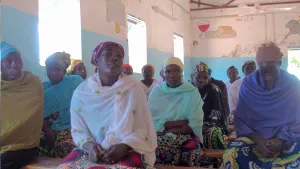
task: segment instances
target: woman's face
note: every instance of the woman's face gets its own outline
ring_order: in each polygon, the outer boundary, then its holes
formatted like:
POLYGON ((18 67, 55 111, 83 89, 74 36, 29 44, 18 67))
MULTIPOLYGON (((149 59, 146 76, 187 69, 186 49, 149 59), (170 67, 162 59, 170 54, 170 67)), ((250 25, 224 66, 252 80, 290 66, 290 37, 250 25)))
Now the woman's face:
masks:
POLYGON ((11 81, 16 79, 20 77, 22 73, 23 65, 23 64, 20 53, 15 52, 11 52, 13 53, 10 53, 5 57, 2 59, 1 64, 1 68, 2 76, 4 80, 11 81))
POLYGON ((243 71, 245 75, 246 76, 252 73, 256 70, 256 68, 255 64, 251 64, 250 63, 246 64, 243 71))
POLYGON ((76 65, 74 70, 72 74, 79 75, 84 79, 86 79, 87 75, 86 70, 86 68, 83 62, 80 63, 76 65))
POLYGON ((236 69, 234 68, 232 68, 228 70, 227 74, 230 80, 230 81, 234 81, 238 79, 238 73, 236 69))
POLYGON ((46 67, 47 75, 50 81, 53 85, 60 83, 63 79, 66 72, 60 64, 56 62, 52 62, 46 65, 46 67))
POLYGON ((199 72, 195 74, 193 78, 193 84, 196 86, 194 87, 201 88, 202 88, 206 86, 209 82, 209 76, 208 72, 199 72))
POLYGON ((166 81, 169 87, 174 88, 175 88, 181 85, 182 83, 182 68, 181 70, 180 66, 176 65, 169 65, 165 68, 164 73, 165 81, 166 81))
POLYGON ((144 79, 152 79, 154 76, 154 71, 152 67, 148 66, 144 67, 144 69, 142 71, 142 72, 144 79))
POLYGON ((260 72, 264 80, 269 81, 273 81, 277 79, 279 77, 280 69, 281 62, 270 61, 268 62, 259 62, 258 64, 259 68, 259 72, 260 72))
POLYGON ((133 70, 130 68, 123 68, 122 71, 124 74, 129 75, 133 75, 133 70))
POLYGON ((122 51, 119 47, 113 46, 108 46, 101 52, 95 62, 96 65, 99 72, 104 73, 106 73, 110 75, 119 75, 121 72, 122 67, 123 63, 124 55, 123 56, 122 51))

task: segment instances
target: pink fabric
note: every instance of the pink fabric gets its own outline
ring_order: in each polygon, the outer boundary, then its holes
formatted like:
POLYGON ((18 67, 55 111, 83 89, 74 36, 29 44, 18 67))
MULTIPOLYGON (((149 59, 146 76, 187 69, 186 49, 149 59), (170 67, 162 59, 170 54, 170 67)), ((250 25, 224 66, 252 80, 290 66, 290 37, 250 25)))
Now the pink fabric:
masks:
POLYGON ((111 42, 107 41, 109 42, 103 42, 101 43, 94 49, 91 60, 91 64, 95 65, 95 61, 98 57, 99 55, 106 47, 111 46, 115 46, 120 48, 122 52, 122 53, 124 57, 124 50, 123 46, 115 42, 111 42))

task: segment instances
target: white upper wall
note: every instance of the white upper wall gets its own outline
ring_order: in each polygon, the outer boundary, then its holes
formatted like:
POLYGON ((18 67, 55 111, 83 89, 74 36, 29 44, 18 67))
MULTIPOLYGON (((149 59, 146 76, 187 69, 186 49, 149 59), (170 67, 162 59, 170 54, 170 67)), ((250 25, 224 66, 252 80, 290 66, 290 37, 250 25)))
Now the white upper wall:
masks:
MULTIPOLYGON (((275 13, 247 16, 238 16, 248 10, 236 8, 199 11, 191 11, 191 39, 195 44, 191 46, 192 56, 205 57, 220 57, 224 56, 229 57, 254 56, 258 47, 262 43, 270 41, 276 42, 282 50, 284 56, 287 56, 287 49, 290 47, 300 46, 300 8, 298 7, 288 12, 275 13), (198 27, 198 26, 201 21, 207 21, 209 24, 209 28, 204 34, 208 36, 208 38, 203 35, 200 38, 201 32, 198 27), (286 25, 290 22, 294 22, 291 20, 296 20, 292 25, 286 25), (218 36, 219 32, 223 35, 218 36), (284 36, 288 36, 286 40, 284 36)), ((281 5, 279 7, 283 7, 286 5, 281 5)), ((279 6, 272 6, 278 8, 279 6)), ((294 4, 296 7, 298 4, 294 4)))
MULTIPOLYGON (((145 21, 147 25, 148 43, 148 48, 152 48, 166 52, 173 53, 173 33, 181 34, 184 38, 185 48, 185 55, 190 55, 190 46, 191 42, 189 33, 190 29, 189 0, 125 0, 121 0, 125 3, 126 13, 132 15, 145 21), (158 5, 167 13, 171 12, 170 14, 177 18, 176 22, 168 19, 168 18, 152 10, 152 5, 158 5), (180 7, 176 6, 180 4, 180 7), (170 2, 173 1, 174 4, 170 2)), ((115 33, 115 23, 106 21, 106 0, 81 0, 81 15, 82 29, 117 38, 123 40, 127 40, 127 27, 121 27, 121 33, 115 33)), ((9 6, 28 13, 38 15, 38 0, 2 0, 2 5, 9 6)))

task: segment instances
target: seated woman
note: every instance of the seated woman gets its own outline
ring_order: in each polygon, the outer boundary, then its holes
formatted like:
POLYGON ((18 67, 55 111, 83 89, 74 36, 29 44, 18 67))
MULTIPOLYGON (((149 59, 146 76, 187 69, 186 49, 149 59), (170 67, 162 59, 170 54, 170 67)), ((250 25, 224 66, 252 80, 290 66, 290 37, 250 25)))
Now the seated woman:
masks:
POLYGON ((82 60, 76 60, 71 58, 71 62, 69 67, 67 69, 67 73, 70 75, 78 75, 82 77, 84 79, 88 78, 87 77, 86 67, 85 66, 82 60))
POLYGON ((142 75, 143 73, 144 80, 140 81, 142 82, 142 87, 144 90, 148 98, 150 92, 152 91, 153 87, 155 87, 157 82, 158 81, 154 79, 154 75, 155 69, 152 65, 148 64, 144 66, 143 65, 142 71, 142 75))
POLYGON ((300 99, 300 89, 299 91, 300 81, 295 76, 290 74, 285 71, 280 69, 281 62, 283 54, 280 52, 280 48, 271 42, 263 45, 259 48, 256 56, 256 60, 258 64, 259 70, 245 77, 240 90, 239 100, 236 109, 234 123, 238 137, 229 147, 223 157, 224 161, 224 167, 228 169, 235 168, 262 168, 266 169, 275 168, 283 168, 287 169, 296 168, 300 168, 300 118, 299 114, 300 110, 300 105, 297 103, 300 99))
POLYGON ((42 156, 54 157, 52 158, 58 157, 62 158, 69 154, 73 150, 75 146, 72 140, 72 137, 70 131, 71 126, 70 121, 70 106, 73 93, 80 83, 84 81, 80 76, 74 75, 66 76, 66 70, 70 63, 70 55, 64 52, 56 52, 47 58, 45 63, 46 65, 47 75, 50 81, 43 82, 44 90, 44 112, 43 133, 40 144, 39 154, 42 156))
POLYGON ((155 87, 149 96, 149 104, 158 137, 158 147, 156 150, 156 163, 162 165, 190 166, 190 167, 202 165, 203 153, 201 147, 203 118, 202 103, 200 96, 196 88, 190 84, 182 82, 182 75, 184 68, 184 66, 180 59, 171 56, 164 64, 164 72, 165 82, 155 87))
POLYGON ((23 64, 20 52, 12 45, 5 42, 1 42, 1 107, 0 130, 1 145, 0 146, 0 164, 2 169, 17 169, 27 164, 37 156, 37 153, 41 134, 43 114, 43 87, 38 77, 29 72, 23 70, 23 64))
POLYGON ((224 105, 222 98, 222 94, 219 88, 215 85, 209 83, 209 79, 208 68, 207 64, 201 62, 196 68, 193 74, 192 84, 197 87, 202 98, 204 103, 202 108, 204 113, 203 128, 202 127, 203 141, 204 147, 207 149, 224 149, 228 147, 223 136, 228 134, 227 127, 225 123, 226 121, 226 117, 224 105))
POLYGON ((233 124, 234 115, 234 111, 235 113, 237 102, 238 104, 239 94, 240 88, 245 77, 249 75, 255 71, 256 71, 256 63, 254 61, 250 60, 249 60, 245 62, 242 67, 242 70, 245 76, 244 77, 237 80, 233 83, 232 84, 231 88, 229 89, 230 101, 229 100, 231 110, 230 115, 230 124, 233 124))
POLYGON ((79 147, 63 160, 63 163, 57 168, 64 169, 71 169, 75 168, 88 169, 94 169, 99 168, 103 169, 114 168, 152 168, 155 162, 155 149, 157 146, 157 139, 151 115, 144 92, 140 85, 140 82, 132 76, 127 76, 121 72, 124 56, 124 50, 122 46, 114 42, 102 42, 95 49, 92 56, 92 64, 97 67, 98 73, 92 76, 78 87, 74 93, 71 106, 71 123, 73 140, 79 147))
POLYGON ((127 75, 133 75, 133 67, 132 69, 131 65, 127 64, 123 64, 122 67, 122 72, 127 75))

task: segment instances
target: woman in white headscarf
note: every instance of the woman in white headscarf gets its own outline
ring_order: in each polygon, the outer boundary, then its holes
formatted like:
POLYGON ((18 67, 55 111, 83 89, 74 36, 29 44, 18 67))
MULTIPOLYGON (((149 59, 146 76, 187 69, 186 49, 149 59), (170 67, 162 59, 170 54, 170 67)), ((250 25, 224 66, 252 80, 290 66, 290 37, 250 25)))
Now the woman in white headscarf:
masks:
POLYGON ((151 115, 144 92, 140 85, 140 82, 132 76, 127 76, 121 72, 124 56, 124 50, 122 46, 114 42, 103 42, 96 47, 93 53, 92 60, 92 64, 97 67, 98 72, 80 85, 76 90, 73 96, 71 104, 71 121, 73 141, 80 147, 75 149, 63 162, 59 167, 61 169, 68 169, 77 168, 86 169, 99 168, 103 169, 112 168, 118 169, 123 168, 152 168, 155 162, 155 150, 157 146, 157 139, 151 115))
POLYGON ((180 59, 171 56, 164 64, 164 72, 165 82, 156 86, 149 95, 149 106, 152 113, 153 119, 158 137, 158 147, 156 151, 156 163, 160 165, 166 165, 187 166, 191 167, 196 166, 202 166, 207 164, 203 157, 203 152, 201 146, 203 118, 202 101, 197 88, 190 84, 182 81, 182 75, 184 68, 184 66, 180 59))

